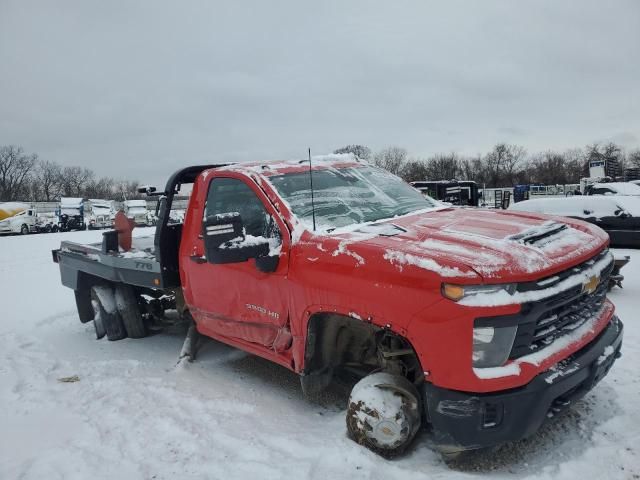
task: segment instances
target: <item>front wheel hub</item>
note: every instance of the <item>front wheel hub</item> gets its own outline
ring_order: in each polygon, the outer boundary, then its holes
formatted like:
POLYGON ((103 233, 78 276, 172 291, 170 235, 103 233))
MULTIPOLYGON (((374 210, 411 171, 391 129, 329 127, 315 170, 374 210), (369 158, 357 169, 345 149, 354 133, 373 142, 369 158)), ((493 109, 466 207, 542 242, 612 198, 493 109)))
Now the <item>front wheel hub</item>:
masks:
POLYGON ((419 406, 418 394, 414 386, 406 378, 384 372, 380 372, 369 375, 358 382, 351 392, 347 414, 347 428, 349 436, 355 441, 386 458, 396 456, 401 453, 409 446, 419 429, 421 421, 419 406))

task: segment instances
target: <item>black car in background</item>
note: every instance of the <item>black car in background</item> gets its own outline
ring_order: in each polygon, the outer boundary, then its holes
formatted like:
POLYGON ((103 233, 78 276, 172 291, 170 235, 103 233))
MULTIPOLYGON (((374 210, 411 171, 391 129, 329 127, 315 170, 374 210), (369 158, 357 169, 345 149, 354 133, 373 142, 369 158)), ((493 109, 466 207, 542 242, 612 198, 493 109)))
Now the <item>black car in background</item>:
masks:
POLYGON ((564 216, 581 219, 596 225, 606 231, 610 237, 610 243, 612 247, 640 248, 640 198, 631 196, 601 195, 583 196, 548 198, 538 198, 513 204, 508 208, 511 210, 564 216))

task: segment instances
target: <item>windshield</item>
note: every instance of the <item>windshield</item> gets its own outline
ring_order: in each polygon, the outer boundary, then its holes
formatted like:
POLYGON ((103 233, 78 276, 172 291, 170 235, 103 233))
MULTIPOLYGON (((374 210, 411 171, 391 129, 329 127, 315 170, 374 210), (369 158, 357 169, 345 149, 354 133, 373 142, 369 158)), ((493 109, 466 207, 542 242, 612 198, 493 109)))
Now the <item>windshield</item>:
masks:
MULTIPOLYGON (((419 210, 441 206, 439 202, 425 196, 391 173, 373 166, 356 166, 313 171, 313 179, 316 225, 319 230, 331 231, 336 228, 366 222, 371 222, 406 214, 419 210)), ((313 224, 311 202, 310 177, 308 172, 300 172, 269 177, 269 180, 288 203, 296 216, 309 226, 313 224)))

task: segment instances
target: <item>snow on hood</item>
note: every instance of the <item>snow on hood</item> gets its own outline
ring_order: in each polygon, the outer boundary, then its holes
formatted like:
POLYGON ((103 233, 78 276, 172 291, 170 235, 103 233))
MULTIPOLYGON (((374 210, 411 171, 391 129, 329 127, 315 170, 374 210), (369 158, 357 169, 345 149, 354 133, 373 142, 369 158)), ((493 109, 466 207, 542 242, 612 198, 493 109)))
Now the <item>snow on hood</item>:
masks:
POLYGON ((567 263, 576 264, 594 255, 605 246, 608 238, 606 234, 598 228, 581 222, 537 215, 464 208, 452 208, 387 220, 379 223, 395 225, 395 229, 383 228, 378 235, 369 225, 366 232, 340 233, 340 253, 348 252, 348 247, 361 242, 374 245, 384 252, 382 257, 397 266, 400 270, 407 265, 413 265, 428 271, 435 272, 444 277, 474 277, 474 271, 485 280, 502 280, 507 275, 510 281, 522 281, 541 277, 567 268, 567 263))

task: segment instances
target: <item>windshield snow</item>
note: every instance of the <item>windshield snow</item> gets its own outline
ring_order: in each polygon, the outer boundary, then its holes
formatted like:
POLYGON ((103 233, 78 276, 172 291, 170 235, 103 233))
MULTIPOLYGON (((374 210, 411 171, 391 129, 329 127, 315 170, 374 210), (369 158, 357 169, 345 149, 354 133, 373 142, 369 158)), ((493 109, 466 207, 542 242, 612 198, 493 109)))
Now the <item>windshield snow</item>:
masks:
MULTIPOLYGON (((313 171, 313 182, 316 223, 319 230, 331 231, 336 228, 356 224, 390 218, 410 213, 414 211, 441 206, 439 202, 424 196, 399 178, 381 169, 370 166, 350 166, 352 167, 319 169, 313 171)), ((310 182, 309 172, 301 172, 268 177, 280 194, 289 204, 294 214, 307 225, 313 225, 310 182)))

